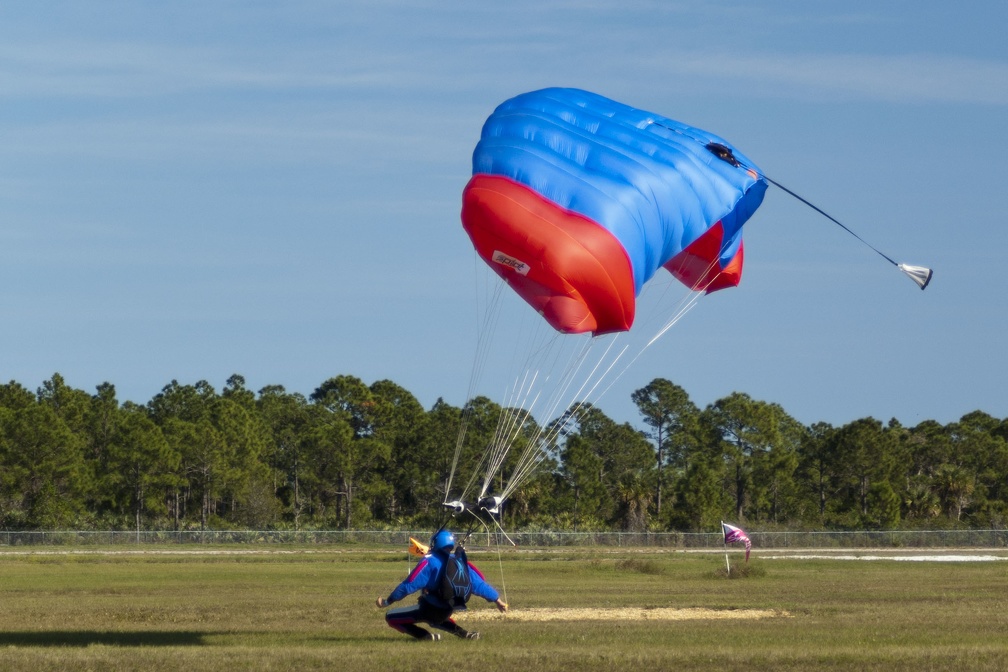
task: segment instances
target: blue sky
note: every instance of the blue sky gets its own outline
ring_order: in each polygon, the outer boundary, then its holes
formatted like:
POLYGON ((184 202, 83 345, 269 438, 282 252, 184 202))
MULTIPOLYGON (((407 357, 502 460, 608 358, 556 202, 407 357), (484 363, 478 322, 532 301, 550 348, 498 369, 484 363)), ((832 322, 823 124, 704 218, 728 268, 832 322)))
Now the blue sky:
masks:
POLYGON ((748 1, 711 3, 641 1, 368 2, 188 2, 7 3, 0 8, 0 374, 33 390, 57 371, 73 386, 91 392, 104 380, 115 384, 120 399, 144 403, 174 378, 185 384, 205 379, 218 388, 235 372, 254 390, 273 383, 306 394, 334 374, 394 380, 429 407, 440 397, 457 406, 466 400, 475 344, 474 253, 459 223, 460 196, 483 120, 506 97, 548 85, 584 88, 706 129, 730 140, 772 177, 816 203, 896 260, 935 268, 933 284, 924 292, 842 230, 773 187, 746 229, 746 267, 741 287, 707 297, 597 401, 611 417, 640 424, 628 395, 658 376, 682 385, 700 407, 736 390, 780 405, 800 421, 842 424, 867 416, 913 425, 929 418, 948 423, 975 409, 1008 417, 1006 275, 1000 266, 1008 238, 1004 220, 1008 103, 1008 4, 995 0, 961 3, 748 1))

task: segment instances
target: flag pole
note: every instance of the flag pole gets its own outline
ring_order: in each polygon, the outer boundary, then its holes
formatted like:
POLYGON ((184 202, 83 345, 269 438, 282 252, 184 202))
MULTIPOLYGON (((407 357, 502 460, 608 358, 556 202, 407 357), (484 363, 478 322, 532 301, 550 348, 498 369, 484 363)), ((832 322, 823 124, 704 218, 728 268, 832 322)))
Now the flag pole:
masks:
MULTIPOLYGON (((725 551, 726 569, 728 575, 730 578, 730 567, 727 548, 727 540, 725 539, 724 543, 725 547, 725 551)), ((724 540, 724 524, 721 520, 722 528, 722 535, 724 540)))

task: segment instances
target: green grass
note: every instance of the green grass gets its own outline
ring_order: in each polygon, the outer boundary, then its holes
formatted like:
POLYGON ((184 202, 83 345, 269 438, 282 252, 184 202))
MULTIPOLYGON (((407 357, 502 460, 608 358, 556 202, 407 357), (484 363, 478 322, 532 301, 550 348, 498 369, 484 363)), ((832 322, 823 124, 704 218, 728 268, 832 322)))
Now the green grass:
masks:
MULTIPOLYGON (((386 627, 373 599, 388 592, 410 568, 404 554, 357 548, 317 547, 284 553, 238 554, 53 554, 9 555, 0 550, 0 670, 423 670, 460 668, 480 670, 720 670, 1003 670, 1008 653, 1008 562, 965 563, 869 562, 752 558, 748 575, 729 581, 724 575, 724 555, 598 550, 532 553, 470 554, 496 586, 504 586, 513 610, 551 607, 690 607, 785 610, 791 616, 760 620, 662 621, 520 621, 515 619, 480 622, 481 641, 414 642, 386 627)), ((473 609, 491 609, 479 599, 473 609)))

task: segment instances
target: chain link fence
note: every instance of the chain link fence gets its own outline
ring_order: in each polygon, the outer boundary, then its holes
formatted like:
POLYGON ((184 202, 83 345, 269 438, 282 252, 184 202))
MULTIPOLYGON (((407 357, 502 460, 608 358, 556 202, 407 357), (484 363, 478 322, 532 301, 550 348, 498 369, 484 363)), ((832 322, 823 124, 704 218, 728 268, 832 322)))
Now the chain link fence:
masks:
MULTIPOLYGON (((411 537, 426 542, 431 530, 397 531, 354 530, 274 531, 250 531, 189 530, 179 531, 0 531, 0 547, 51 546, 202 545, 347 545, 405 547, 411 537)), ((754 547, 765 549, 802 549, 923 548, 930 549, 973 548, 1008 549, 1008 530, 893 530, 886 531, 818 532, 800 531, 748 532, 754 547)), ((711 549, 723 548, 722 533, 646 532, 586 532, 538 531, 510 533, 510 537, 518 547, 596 547, 655 548, 675 550, 711 549)), ((469 547, 507 543, 503 538, 493 538, 484 533, 475 533, 470 541, 469 547)))

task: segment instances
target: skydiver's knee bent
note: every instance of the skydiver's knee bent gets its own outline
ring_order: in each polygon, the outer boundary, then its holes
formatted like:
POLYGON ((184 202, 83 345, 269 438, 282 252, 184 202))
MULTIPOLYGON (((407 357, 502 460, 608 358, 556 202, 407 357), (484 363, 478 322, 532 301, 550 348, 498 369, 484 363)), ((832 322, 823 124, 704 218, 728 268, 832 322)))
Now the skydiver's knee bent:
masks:
POLYGON ((401 632, 407 632, 409 629, 403 626, 414 625, 419 619, 419 609, 415 606, 411 607, 402 607, 390 610, 386 612, 385 617, 386 623, 391 627, 401 632))

